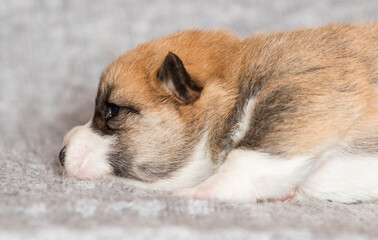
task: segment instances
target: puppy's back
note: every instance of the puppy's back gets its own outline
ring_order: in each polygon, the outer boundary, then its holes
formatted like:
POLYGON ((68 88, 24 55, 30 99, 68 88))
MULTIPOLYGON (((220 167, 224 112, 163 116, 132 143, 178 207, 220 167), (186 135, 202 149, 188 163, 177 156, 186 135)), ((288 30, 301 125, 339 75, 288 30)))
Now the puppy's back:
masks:
POLYGON ((256 105, 253 114, 250 130, 238 145, 257 150, 262 149, 266 152, 287 155, 298 155, 321 152, 332 145, 344 145, 349 149, 352 145, 361 147, 361 142, 366 151, 378 151, 378 136, 377 105, 378 93, 377 89, 378 65, 377 61, 378 53, 378 23, 368 23, 358 26, 345 24, 341 25, 333 25, 312 29, 284 32, 268 35, 256 35, 246 40, 250 47, 246 54, 243 81, 252 81, 251 92, 257 94, 256 105), (357 139, 369 139, 361 140, 357 144, 357 139))

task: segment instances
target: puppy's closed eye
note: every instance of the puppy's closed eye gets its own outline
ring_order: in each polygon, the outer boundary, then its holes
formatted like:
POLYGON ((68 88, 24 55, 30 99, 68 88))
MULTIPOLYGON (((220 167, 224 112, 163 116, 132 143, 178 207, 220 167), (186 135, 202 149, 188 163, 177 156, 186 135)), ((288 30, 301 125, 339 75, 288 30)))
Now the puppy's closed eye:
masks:
POLYGON ((119 113, 120 109, 120 107, 119 106, 114 104, 110 104, 106 111, 105 118, 105 120, 107 120, 114 117, 117 117, 119 113))

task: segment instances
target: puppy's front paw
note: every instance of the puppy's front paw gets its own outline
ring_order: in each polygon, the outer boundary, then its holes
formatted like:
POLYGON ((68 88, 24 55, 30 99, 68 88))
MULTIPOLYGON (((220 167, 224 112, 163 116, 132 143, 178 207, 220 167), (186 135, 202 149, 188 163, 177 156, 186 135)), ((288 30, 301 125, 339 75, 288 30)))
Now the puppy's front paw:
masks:
POLYGON ((211 199, 220 198, 219 194, 211 188, 209 187, 204 187, 196 186, 198 187, 186 188, 175 192, 175 195, 180 196, 196 199, 211 199))
POLYGON ((236 202, 246 202, 255 203, 257 200, 255 196, 253 194, 249 193, 245 193, 241 194, 233 191, 229 189, 223 189, 219 186, 195 186, 197 187, 188 188, 176 191, 174 194, 177 196, 180 196, 194 199, 209 200, 229 201, 236 202))

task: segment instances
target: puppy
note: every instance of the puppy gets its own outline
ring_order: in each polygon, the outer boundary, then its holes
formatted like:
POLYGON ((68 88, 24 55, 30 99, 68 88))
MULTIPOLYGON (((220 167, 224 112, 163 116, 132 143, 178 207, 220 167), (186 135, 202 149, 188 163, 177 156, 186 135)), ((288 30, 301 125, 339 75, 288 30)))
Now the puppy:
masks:
POLYGON ((185 31, 145 43, 126 53, 110 64, 101 76, 93 116, 86 125, 73 128, 64 138, 64 147, 60 154, 60 161, 68 173, 79 179, 98 179, 108 175, 124 177, 132 184, 146 188, 173 191, 177 194, 198 199, 215 199, 224 201, 249 202, 272 199, 290 200, 295 193, 296 199, 314 198, 347 203, 378 200, 378 23, 368 23, 357 26, 344 24, 270 34, 256 34, 243 40, 223 31, 185 31))

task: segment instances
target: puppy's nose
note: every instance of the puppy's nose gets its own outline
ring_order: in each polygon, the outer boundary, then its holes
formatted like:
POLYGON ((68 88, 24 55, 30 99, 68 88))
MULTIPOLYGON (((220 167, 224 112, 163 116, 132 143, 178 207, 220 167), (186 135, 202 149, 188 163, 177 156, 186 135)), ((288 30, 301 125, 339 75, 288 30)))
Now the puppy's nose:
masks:
POLYGON ((64 167, 65 159, 66 147, 63 147, 60 152, 59 155, 59 160, 62 166, 64 167))

